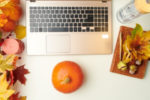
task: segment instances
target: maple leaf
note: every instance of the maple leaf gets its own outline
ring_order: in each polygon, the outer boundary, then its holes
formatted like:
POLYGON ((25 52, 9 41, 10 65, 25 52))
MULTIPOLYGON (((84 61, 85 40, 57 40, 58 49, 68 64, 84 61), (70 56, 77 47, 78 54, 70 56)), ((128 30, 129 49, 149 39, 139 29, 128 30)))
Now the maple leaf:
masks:
POLYGON ((19 97, 19 92, 17 93, 12 95, 9 99, 10 100, 26 100, 26 97, 25 96, 19 97))
POLYGON ((4 56, 0 54, 0 72, 9 71, 13 70, 14 68, 14 64, 13 66, 14 59, 17 57, 14 55, 9 55, 5 57, 4 56))
POLYGON ((19 94, 19 91, 18 93, 12 95, 9 99, 10 100, 19 100, 19 96, 18 98, 19 94))
POLYGON ((21 82, 23 84, 27 83, 26 82, 25 74, 28 74, 30 72, 28 70, 24 68, 24 65, 23 65, 19 67, 18 67, 13 71, 14 77, 14 84, 15 84, 17 80, 21 82))
POLYGON ((6 73, 3 73, 0 77, 0 100, 8 100, 8 98, 16 91, 9 89, 8 88, 9 85, 6 78, 6 73))

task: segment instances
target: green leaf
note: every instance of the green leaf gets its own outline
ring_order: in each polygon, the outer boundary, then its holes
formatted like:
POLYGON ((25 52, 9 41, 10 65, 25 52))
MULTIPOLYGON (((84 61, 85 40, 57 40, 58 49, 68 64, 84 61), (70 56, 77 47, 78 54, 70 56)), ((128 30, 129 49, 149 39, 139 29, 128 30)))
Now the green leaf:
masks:
POLYGON ((131 37, 134 38, 135 38, 136 35, 142 36, 143 30, 144 29, 140 26, 142 25, 136 24, 136 26, 131 33, 131 37))

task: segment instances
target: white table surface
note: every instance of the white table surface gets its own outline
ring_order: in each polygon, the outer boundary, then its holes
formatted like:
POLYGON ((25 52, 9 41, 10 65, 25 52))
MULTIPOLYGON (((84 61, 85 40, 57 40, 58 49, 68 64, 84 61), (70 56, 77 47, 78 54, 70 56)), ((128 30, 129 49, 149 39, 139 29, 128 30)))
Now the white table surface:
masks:
MULTIPOLYGON (((23 55, 22 63, 25 63, 27 68, 31 71, 29 75, 27 75, 27 81, 26 86, 17 86, 18 89, 21 90, 21 95, 25 95, 27 96, 27 100, 150 100, 150 65, 148 66, 146 74, 144 79, 138 79, 118 74, 111 73, 110 70, 113 54, 109 55, 81 55, 59 56, 27 56, 26 51, 26 49, 23 55), (51 77, 52 71, 55 65, 59 62, 64 60, 68 60, 77 62, 82 68, 85 76, 85 79, 83 84, 82 87, 75 92, 70 94, 63 94, 55 90, 52 85, 51 81, 51 77)), ((119 9, 130 1, 131 0, 113 0, 113 50, 114 50, 118 34, 119 28, 122 25, 117 21, 116 17, 116 13, 118 9, 119 9)), ((150 30, 150 13, 149 15, 145 15, 139 18, 133 22, 129 24, 125 25, 128 26, 134 27, 136 23, 138 23, 142 25, 145 30, 150 30)), ((21 21, 21 24, 25 25, 25 13, 24 16, 21 21)), ((25 0, 22 0, 22 5, 25 9, 25 0)), ((25 43, 26 45, 26 39, 24 39, 25 43)))

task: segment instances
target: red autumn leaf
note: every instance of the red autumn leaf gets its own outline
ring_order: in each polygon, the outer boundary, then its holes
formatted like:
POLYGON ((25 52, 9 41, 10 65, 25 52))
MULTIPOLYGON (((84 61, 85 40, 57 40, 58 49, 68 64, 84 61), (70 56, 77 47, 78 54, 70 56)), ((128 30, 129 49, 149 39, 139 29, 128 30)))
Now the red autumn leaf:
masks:
POLYGON ((21 82, 23 84, 27 83, 26 82, 25 74, 28 74, 30 72, 28 70, 24 68, 24 65, 23 65, 19 67, 18 67, 13 71, 14 77, 14 84, 15 84, 17 80, 21 82))
POLYGON ((10 98, 9 100, 20 100, 18 96, 19 96, 19 93, 15 93, 17 94, 13 94, 10 98))

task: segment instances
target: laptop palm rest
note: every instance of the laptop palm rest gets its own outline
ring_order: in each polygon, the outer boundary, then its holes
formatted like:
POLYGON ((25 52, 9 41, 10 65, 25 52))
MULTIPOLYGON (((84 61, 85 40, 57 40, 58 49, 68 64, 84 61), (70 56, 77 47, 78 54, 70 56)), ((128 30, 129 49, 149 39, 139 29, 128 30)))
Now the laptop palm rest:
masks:
POLYGON ((55 53, 69 53, 70 51, 70 36, 68 35, 48 35, 46 38, 47 47, 46 45, 47 48, 47 52, 48 54, 55 53))

